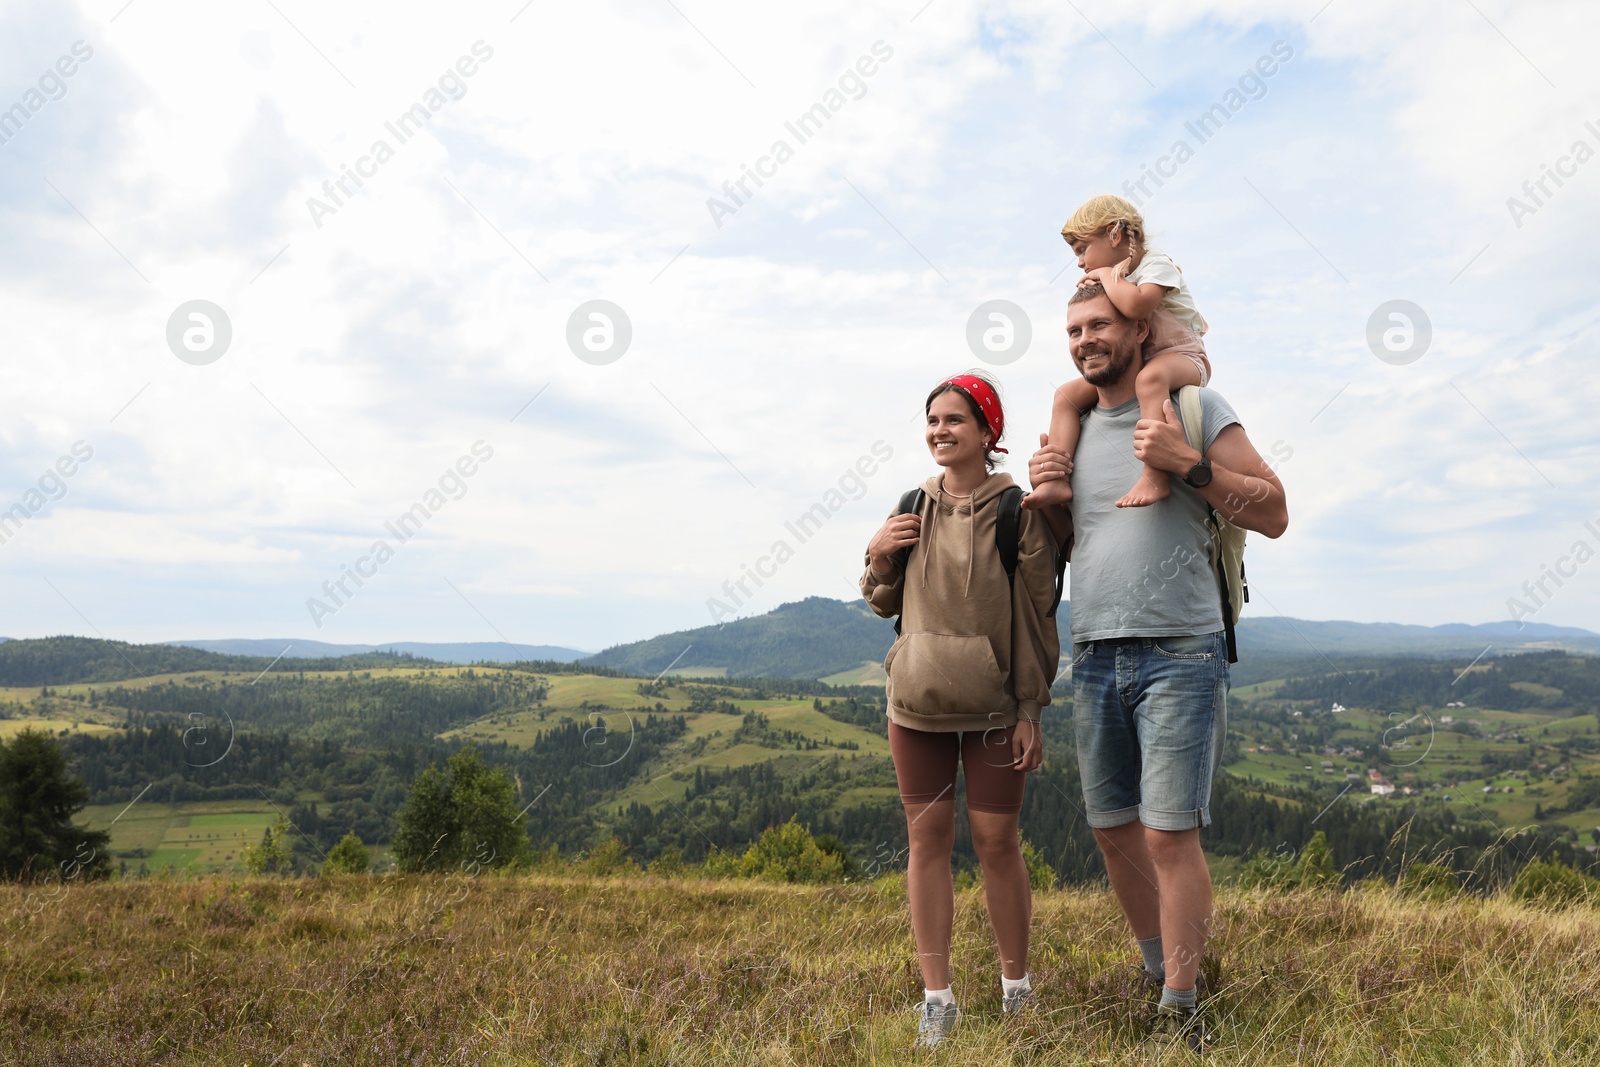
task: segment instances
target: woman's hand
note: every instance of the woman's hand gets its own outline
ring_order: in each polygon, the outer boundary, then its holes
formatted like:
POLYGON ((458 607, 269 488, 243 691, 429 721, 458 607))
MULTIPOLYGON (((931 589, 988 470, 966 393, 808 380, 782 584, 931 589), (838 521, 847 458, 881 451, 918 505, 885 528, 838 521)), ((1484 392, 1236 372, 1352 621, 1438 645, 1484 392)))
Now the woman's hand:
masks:
POLYGON ((893 574, 891 562, 898 552, 917 543, 919 539, 920 515, 907 513, 891 516, 869 542, 868 551, 871 570, 880 577, 893 574))
POLYGON ((1014 759, 1013 768, 1018 771, 1027 772, 1038 769, 1042 764, 1043 748, 1042 725, 1020 717, 1012 733, 1012 743, 1014 759))

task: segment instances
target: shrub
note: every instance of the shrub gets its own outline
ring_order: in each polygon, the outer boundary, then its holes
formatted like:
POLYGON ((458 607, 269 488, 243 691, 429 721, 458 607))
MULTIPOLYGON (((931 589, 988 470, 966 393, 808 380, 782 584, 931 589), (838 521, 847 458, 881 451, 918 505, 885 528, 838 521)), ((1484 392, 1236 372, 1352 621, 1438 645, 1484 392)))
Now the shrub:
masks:
POLYGON ((1325 832, 1318 830, 1301 853, 1297 866, 1298 885, 1304 887, 1336 885, 1339 879, 1339 870, 1335 867, 1325 832))
POLYGON ((844 881, 844 867, 840 856, 822 851, 808 828, 800 825, 794 816, 784 826, 768 828, 739 860, 739 872, 741 876, 780 882, 818 884, 844 881))
POLYGON ((844 876, 852 880, 859 880, 863 874, 861 866, 850 853, 848 847, 840 838, 833 834, 822 834, 815 837, 816 845, 825 853, 839 857, 844 876))
POLYGON ((600 846, 591 850, 584 860, 579 864, 580 871, 588 876, 601 877, 637 874, 639 870, 637 863, 625 855, 626 847, 620 840, 613 836, 600 846))
POLYGON ((740 858, 734 854, 713 846, 709 852, 701 868, 703 877, 721 879, 738 877, 740 873, 740 858))
POLYGON ((1508 891, 1509 899, 1556 908, 1563 908, 1577 902, 1596 897, 1600 882, 1570 867, 1554 862, 1534 861, 1522 869, 1508 891))
POLYGON ((646 869, 649 874, 660 877, 669 878, 679 877, 684 873, 685 867, 680 850, 674 845, 668 845, 658 857, 649 863, 646 869))
POLYGON ((359 837, 353 831, 346 834, 328 853, 321 871, 326 875, 351 874, 363 874, 369 871, 371 863, 371 852, 362 843, 359 837))
POLYGON ((1293 889, 1337 885, 1340 875, 1334 863, 1324 832, 1318 830, 1297 857, 1261 850, 1240 870, 1239 885, 1243 888, 1293 889))
POLYGON ((1028 874, 1030 885, 1034 892, 1043 892, 1055 889, 1058 881, 1057 872, 1029 841, 1024 838, 1021 845, 1023 858, 1028 874))
POLYGON ((450 757, 444 772, 431 765, 418 775, 397 820, 399 826, 391 847, 401 871, 446 871, 456 866, 473 874, 486 867, 520 866, 528 861, 531 848, 515 784, 503 768, 489 769, 476 750, 468 746, 450 757))
POLYGON ((243 861, 246 868, 251 874, 288 873, 292 865, 292 853, 289 835, 290 828, 287 818, 280 814, 274 823, 264 831, 261 843, 257 846, 247 846, 243 851, 243 861))
POLYGON ((1398 888, 1406 896, 1433 902, 1442 902, 1456 897, 1460 892, 1460 885, 1453 873, 1441 865, 1428 862, 1419 862, 1413 864, 1404 871, 1398 882, 1398 888))

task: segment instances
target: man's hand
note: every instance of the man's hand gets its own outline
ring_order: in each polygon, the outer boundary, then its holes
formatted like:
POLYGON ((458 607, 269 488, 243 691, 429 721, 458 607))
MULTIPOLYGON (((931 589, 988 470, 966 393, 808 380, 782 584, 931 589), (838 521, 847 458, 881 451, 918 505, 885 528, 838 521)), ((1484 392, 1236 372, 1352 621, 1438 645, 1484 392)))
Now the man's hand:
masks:
POLYGON ((891 561, 901 549, 908 548, 918 542, 920 530, 920 515, 907 513, 891 516, 869 542, 868 551, 871 570, 879 577, 892 575, 894 568, 891 561))
POLYGON ((1134 455, 1142 462, 1161 470, 1183 477, 1204 457, 1188 445, 1183 428, 1169 399, 1163 403, 1164 420, 1139 419, 1134 432, 1134 455))
POLYGON ((1045 482, 1068 477, 1073 469, 1072 457, 1058 446, 1051 446, 1047 433, 1040 433, 1040 449, 1033 454, 1029 461, 1029 483, 1036 488, 1045 482))

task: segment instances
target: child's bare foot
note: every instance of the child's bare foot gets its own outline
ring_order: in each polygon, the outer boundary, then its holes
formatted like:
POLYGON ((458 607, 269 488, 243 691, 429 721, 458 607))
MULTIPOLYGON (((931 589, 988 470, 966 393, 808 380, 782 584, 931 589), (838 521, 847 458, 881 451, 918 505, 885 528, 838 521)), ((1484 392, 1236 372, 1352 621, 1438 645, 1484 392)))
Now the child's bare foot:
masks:
POLYGON ((1063 477, 1042 482, 1023 497, 1022 506, 1028 509, 1035 510, 1050 506, 1067 506, 1073 495, 1069 478, 1063 477))
POLYGON ((1115 506, 1119 508, 1147 506, 1168 497, 1170 493, 1169 476, 1164 472, 1151 470, 1147 466, 1141 476, 1129 492, 1117 501, 1115 506))

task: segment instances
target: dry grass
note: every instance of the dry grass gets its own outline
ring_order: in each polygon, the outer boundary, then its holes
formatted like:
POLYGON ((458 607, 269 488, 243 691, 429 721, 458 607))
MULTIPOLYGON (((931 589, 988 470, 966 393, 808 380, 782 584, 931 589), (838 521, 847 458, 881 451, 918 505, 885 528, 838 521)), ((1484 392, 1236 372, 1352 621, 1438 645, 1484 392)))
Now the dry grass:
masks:
MULTIPOLYGON (((601 880, 545 875, 510 878, 359 877, 301 881, 203 879, 95 884, 46 891, 0 886, 0 1063, 24 1065, 197 1064, 883 1064, 935 1060, 952 1064, 1185 1063, 1186 1053, 1140 1042, 1144 1006, 1131 980, 1135 955, 1109 893, 1074 889, 1036 899, 1034 976, 1042 1011, 1017 1025, 998 1017, 998 977, 979 895, 959 897, 955 954, 956 991, 966 1013, 948 1050, 920 1058, 909 1052, 919 988, 899 880, 826 889, 651 878, 601 880)), ((1222 1038, 1218 1064, 1589 1064, 1600 1057, 1600 911, 1548 913, 1492 899, 1419 906, 1376 892, 1271 894, 1226 891, 1218 897, 1216 954, 1207 964, 1222 1038)))

